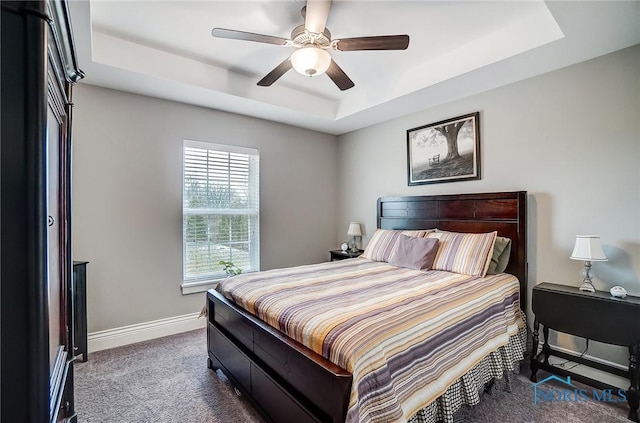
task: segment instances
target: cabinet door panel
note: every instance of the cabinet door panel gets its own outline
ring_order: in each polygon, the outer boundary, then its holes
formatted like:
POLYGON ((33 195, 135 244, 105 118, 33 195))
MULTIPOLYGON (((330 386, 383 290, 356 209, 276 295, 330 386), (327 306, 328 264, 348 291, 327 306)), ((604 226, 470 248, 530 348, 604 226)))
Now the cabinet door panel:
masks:
MULTIPOLYGON (((49 386, 50 422, 62 421, 71 413, 70 396, 65 397, 65 392, 71 393, 67 386, 73 381, 67 379, 70 365, 71 351, 69 327, 72 323, 68 316, 70 308, 69 299, 70 281, 68 267, 69 258, 67 245, 66 224, 69 214, 67 202, 69 186, 66 180, 67 152, 67 115, 64 105, 67 100, 63 90, 64 86, 55 77, 55 73, 49 68, 48 75, 47 119, 45 143, 46 165, 45 177, 46 223, 47 227, 45 248, 46 270, 45 281, 46 285, 50 373, 49 386)), ((51 68, 55 58, 49 56, 51 68)))
POLYGON ((54 371, 56 359, 63 342, 61 330, 62 316, 61 317, 63 288, 61 283, 60 260, 60 219, 59 212, 60 174, 59 157, 60 147, 60 126, 57 114, 49 105, 47 120, 47 213, 48 219, 47 264, 48 303, 50 359, 50 372, 54 371))

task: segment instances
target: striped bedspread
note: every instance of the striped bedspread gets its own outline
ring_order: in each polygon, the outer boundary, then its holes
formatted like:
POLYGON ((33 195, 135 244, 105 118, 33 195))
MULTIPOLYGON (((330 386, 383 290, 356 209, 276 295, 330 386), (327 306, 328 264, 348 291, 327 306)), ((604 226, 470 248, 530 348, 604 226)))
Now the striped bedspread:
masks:
POLYGON ((481 278, 441 271, 422 272, 360 258, 239 275, 222 282, 217 290, 262 320, 350 372, 354 376, 346 423, 403 422, 444 393, 449 386, 491 352, 508 343, 509 339, 523 326, 519 306, 519 284, 515 277, 505 274, 481 278))

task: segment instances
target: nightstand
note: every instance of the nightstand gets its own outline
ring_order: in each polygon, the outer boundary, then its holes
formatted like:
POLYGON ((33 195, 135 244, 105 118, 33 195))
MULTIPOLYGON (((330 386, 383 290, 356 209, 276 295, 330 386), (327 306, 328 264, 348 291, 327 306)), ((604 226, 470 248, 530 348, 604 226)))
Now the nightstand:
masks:
POLYGON ((349 250, 345 251, 339 250, 332 250, 331 249, 330 254, 331 261, 334 261, 346 259, 359 257, 364 251, 365 250, 358 250, 358 252, 352 252, 349 250))
POLYGON ((73 261, 73 277, 74 295, 73 299, 74 311, 73 316, 74 338, 74 356, 82 356, 82 361, 86 362, 88 358, 87 319, 87 308, 86 265, 90 262, 84 261, 73 261))
POLYGON ((570 376, 574 379, 599 389, 611 389, 615 392, 619 388, 549 364, 548 357, 552 355, 630 379, 630 385, 626 394, 630 408, 629 419, 638 423, 638 417, 640 382, 640 297, 628 296, 624 299, 612 297, 609 292, 597 291, 593 293, 581 291, 576 287, 545 283, 533 287, 532 300, 532 308, 534 315, 533 352, 531 360, 531 381, 537 382, 536 371, 542 369, 565 377, 570 376), (604 343, 629 347, 629 370, 627 371, 554 349, 549 345, 549 329, 604 343), (539 324, 543 325, 544 344, 541 352, 537 354, 539 339, 539 324))

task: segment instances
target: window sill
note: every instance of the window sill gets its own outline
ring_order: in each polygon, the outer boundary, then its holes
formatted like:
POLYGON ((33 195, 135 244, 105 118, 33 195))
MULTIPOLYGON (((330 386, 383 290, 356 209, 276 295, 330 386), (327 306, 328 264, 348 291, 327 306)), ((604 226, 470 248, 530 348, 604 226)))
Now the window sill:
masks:
MULTIPOLYGON (((229 276, 216 279, 198 281, 192 282, 183 282, 181 285, 182 295, 194 294, 195 293, 205 292, 216 287, 220 281, 221 282, 229 276)), ((253 273, 258 271, 256 270, 249 270, 242 273, 253 273)))
POLYGON ((186 295, 191 294, 205 292, 211 289, 215 288, 222 279, 215 279, 217 280, 200 281, 198 282, 184 283, 181 285, 182 295, 186 295))

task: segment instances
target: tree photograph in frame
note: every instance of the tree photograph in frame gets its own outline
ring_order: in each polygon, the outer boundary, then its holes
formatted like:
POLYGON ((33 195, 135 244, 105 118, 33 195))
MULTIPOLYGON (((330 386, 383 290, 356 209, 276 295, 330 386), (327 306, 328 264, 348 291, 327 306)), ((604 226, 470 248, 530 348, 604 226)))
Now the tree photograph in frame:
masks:
POLYGON ((479 111, 462 116, 407 130, 408 182, 408 186, 427 184, 480 179, 480 148, 479 125, 479 111))

